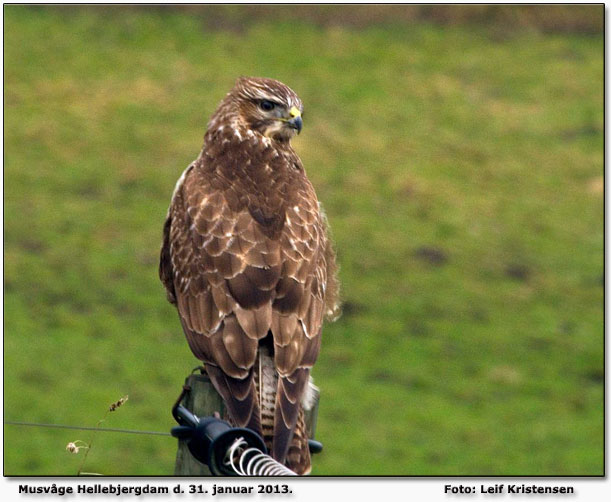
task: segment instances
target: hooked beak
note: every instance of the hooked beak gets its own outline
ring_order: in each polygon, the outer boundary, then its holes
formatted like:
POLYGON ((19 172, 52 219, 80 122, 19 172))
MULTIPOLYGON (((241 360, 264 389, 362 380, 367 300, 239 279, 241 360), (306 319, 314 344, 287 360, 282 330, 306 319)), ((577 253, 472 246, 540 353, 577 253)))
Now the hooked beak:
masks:
POLYGON ((290 127, 296 130, 297 130, 298 135, 301 131, 303 126, 303 122, 301 117, 299 116, 289 120, 287 122, 289 126, 290 127))
POLYGON ((300 110, 294 106, 289 110, 289 112, 292 118, 287 121, 288 125, 292 128, 296 130, 298 134, 302 131, 303 123, 300 110))

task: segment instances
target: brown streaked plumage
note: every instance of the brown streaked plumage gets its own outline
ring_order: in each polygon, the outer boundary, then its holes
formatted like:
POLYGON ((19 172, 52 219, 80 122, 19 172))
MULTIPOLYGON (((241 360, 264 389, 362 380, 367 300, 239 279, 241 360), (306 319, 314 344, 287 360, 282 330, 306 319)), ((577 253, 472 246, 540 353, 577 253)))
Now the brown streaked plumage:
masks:
POLYGON ((334 318, 339 311, 335 256, 329 237, 327 223, 299 158, 290 144, 290 139, 301 130, 302 102, 292 90, 277 80, 257 78, 240 78, 220 104, 209 123, 200 155, 185 171, 176 185, 164 227, 159 272, 170 302, 176 305, 182 326, 193 354, 204 362, 209 376, 226 403, 230 419, 235 425, 249 427, 263 436, 273 457, 301 475, 310 472, 310 461, 301 402, 320 348, 323 317, 334 318))

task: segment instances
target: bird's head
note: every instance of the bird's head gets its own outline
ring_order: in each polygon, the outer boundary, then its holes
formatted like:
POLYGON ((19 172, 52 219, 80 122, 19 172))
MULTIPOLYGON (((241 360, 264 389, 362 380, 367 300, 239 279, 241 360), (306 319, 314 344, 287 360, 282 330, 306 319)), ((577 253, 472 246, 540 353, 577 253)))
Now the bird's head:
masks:
POLYGON ((282 142, 286 142, 301 131, 303 124, 302 118, 303 106, 301 101, 294 91, 284 84, 276 80, 264 78, 249 78, 243 77, 238 79, 229 95, 237 109, 238 120, 241 126, 274 140, 282 142))

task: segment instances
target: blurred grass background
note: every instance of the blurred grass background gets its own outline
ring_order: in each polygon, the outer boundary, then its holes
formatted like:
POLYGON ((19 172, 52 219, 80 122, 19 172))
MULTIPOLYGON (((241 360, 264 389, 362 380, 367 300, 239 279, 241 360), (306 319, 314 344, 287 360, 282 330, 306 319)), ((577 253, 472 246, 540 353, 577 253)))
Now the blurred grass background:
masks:
MULTIPOLYGON (((325 328, 321 356, 313 374, 322 391, 317 435, 326 448, 314 461, 314 475, 603 475, 603 123, 603 6, 336 6, 38 7, 4 6, 4 419, 95 426, 110 404, 127 393, 130 400, 102 425, 167 432, 173 424, 169 409, 195 364, 156 273, 163 220, 174 185, 182 170, 198 155, 208 118, 239 74, 281 79, 299 93, 306 106, 305 129, 294 144, 327 210, 338 249, 345 306, 343 318, 325 328)), ((65 452, 67 441, 90 440, 91 433, 4 426, 4 475, 75 475, 83 457, 65 452)), ((171 438, 99 433, 83 470, 111 475, 172 475, 176 444, 171 438)))

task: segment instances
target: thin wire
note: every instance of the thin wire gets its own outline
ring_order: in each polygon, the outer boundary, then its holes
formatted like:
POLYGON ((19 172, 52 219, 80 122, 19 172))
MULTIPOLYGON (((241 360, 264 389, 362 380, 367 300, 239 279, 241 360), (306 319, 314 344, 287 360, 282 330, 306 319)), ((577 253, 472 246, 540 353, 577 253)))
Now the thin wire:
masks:
POLYGON ((93 431, 114 432, 147 435, 167 436, 171 436, 171 434, 166 432, 133 430, 112 428, 85 427, 56 424, 43 424, 27 422, 9 421, 4 421, 5 426, 6 425, 29 426, 34 427, 56 428, 78 430, 93 431))

